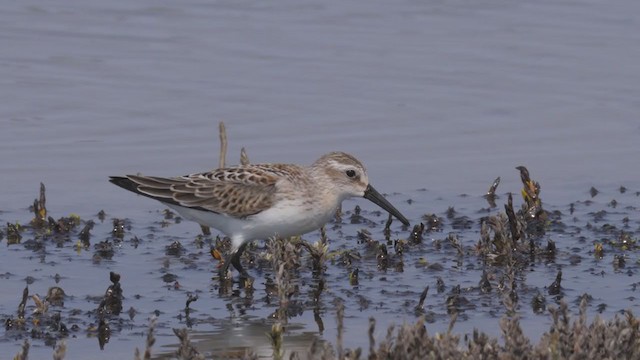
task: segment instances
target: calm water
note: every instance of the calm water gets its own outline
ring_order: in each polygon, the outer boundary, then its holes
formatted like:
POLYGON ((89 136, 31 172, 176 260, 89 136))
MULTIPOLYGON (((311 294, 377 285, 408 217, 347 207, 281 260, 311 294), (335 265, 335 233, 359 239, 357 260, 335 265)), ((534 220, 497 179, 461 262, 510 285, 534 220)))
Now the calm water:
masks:
MULTIPOLYGON (((471 216, 485 205, 480 198, 497 175, 502 177, 501 191, 519 192, 517 165, 525 165, 542 185, 544 202, 564 211, 570 202, 587 199, 591 185, 603 190, 600 206, 611 200, 621 184, 637 192, 640 130, 640 3, 636 1, 459 1, 343 2, 280 1, 275 4, 245 1, 67 1, 63 3, 28 1, 0 2, 0 215, 2 223, 30 220, 26 207, 33 201, 41 181, 47 185, 48 207, 55 217, 76 213, 89 220, 102 208, 111 216, 132 218, 135 230, 142 232, 160 219, 158 204, 124 192, 105 181, 109 175, 140 172, 157 175, 177 175, 216 167, 218 154, 217 123, 224 119, 229 135, 229 157, 234 163, 242 146, 247 148, 251 161, 310 163, 322 153, 338 149, 354 153, 368 166, 371 182, 382 192, 400 193, 390 198, 415 222, 426 212, 441 213, 452 205, 471 216)), ((45 293, 55 272, 70 280, 62 287, 75 290, 75 307, 93 309, 84 296, 102 294, 108 284, 108 270, 119 270, 137 292, 152 299, 166 291, 160 280, 161 260, 126 248, 114 264, 93 265, 90 253, 66 262, 77 254, 71 249, 51 249, 55 268, 32 259, 21 249, 3 246, 0 272, 15 274, 3 281, 0 314, 14 314, 26 275, 39 278, 32 292, 45 293)), ((187 223, 173 226, 142 247, 161 257, 163 248, 175 235, 193 239, 199 228, 187 223)), ((122 344, 93 354, 94 358, 132 357, 134 347, 143 345, 143 339, 113 336, 122 344)), ((191 289, 210 287, 211 262, 202 256, 199 274, 190 275, 191 289)), ((78 358, 78 349, 95 349, 95 338, 69 340, 69 358, 78 358)), ((225 307, 212 289, 198 305, 201 312, 225 307)), ((463 273, 449 275, 454 283, 476 285, 478 280, 463 273)), ((169 302, 157 306, 172 317, 182 308, 184 294, 180 294, 180 308, 169 302)), ((310 314, 305 315, 300 332, 318 333, 310 314)), ((326 339, 336 334, 332 313, 325 315, 326 339)), ((0 352, 12 354, 18 350, 17 342, 0 341, 0 352)), ((412 272, 405 279, 408 290, 419 295, 427 280, 413 287, 412 272)), ((133 323, 141 327, 155 308, 143 308, 133 323)), ((573 297, 591 285, 577 274, 573 297)), ((109 233, 109 223, 95 228, 96 242, 109 233)), ((455 327, 461 333, 481 324, 468 320, 455 327)), ((367 325, 368 312, 353 319, 353 328, 367 325)), ((260 322, 271 309, 259 309, 250 315, 260 322)), ((355 236, 358 226, 343 228, 344 235, 355 236)), ((637 206, 637 199, 627 193, 627 206, 637 206)), ((531 282, 544 287, 550 275, 531 282)), ((626 215, 637 220, 637 210, 629 208, 626 215)), ((170 330, 160 343, 174 342, 170 330)), ((37 353, 48 357, 51 351, 41 346, 37 353)), ((220 323, 202 330, 220 331, 220 323)), ((328 270, 337 277, 344 269, 328 270)), ((445 329, 449 320, 445 317, 439 327, 445 329)), ((166 328, 181 326, 177 320, 166 328)))

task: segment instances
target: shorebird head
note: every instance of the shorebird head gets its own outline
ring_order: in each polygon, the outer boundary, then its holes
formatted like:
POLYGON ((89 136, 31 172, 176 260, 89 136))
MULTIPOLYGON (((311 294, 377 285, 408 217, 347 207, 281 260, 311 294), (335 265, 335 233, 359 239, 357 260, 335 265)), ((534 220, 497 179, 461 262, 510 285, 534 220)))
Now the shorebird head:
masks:
POLYGON ((351 155, 343 152, 333 152, 323 156, 315 162, 312 166, 315 170, 321 170, 329 177, 334 187, 333 191, 337 192, 340 200, 352 197, 364 197, 382 208, 398 219, 405 225, 409 226, 409 221, 374 188, 370 183, 365 168, 360 161, 351 155))

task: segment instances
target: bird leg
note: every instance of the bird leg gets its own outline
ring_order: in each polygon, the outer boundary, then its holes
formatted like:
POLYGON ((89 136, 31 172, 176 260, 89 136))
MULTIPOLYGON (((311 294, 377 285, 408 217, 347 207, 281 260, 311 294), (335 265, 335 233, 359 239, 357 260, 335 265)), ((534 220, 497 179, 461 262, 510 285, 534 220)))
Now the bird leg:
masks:
POLYGON ((231 264, 240 274, 240 278, 248 278, 250 277, 246 271, 242 266, 240 260, 241 256, 245 249, 248 243, 244 242, 239 248, 232 251, 225 257, 224 263, 220 271, 220 275, 222 279, 226 279, 227 273, 231 264))
POLYGON ((241 279, 242 278, 249 278, 248 274, 244 269, 241 264, 240 259, 248 243, 249 242, 244 242, 236 251, 231 254, 231 263, 234 267, 240 274, 241 279))

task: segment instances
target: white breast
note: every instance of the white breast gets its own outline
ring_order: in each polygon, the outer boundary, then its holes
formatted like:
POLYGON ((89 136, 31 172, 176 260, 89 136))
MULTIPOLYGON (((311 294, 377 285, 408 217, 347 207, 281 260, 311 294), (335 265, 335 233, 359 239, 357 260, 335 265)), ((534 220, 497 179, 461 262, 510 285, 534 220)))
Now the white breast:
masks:
POLYGON ((247 239, 257 239, 266 238, 276 235, 283 237, 299 235, 318 229, 330 220, 335 213, 337 205, 330 208, 322 207, 313 207, 308 204, 302 204, 302 202, 283 201, 278 203, 273 207, 249 218, 243 227, 243 231, 247 239))

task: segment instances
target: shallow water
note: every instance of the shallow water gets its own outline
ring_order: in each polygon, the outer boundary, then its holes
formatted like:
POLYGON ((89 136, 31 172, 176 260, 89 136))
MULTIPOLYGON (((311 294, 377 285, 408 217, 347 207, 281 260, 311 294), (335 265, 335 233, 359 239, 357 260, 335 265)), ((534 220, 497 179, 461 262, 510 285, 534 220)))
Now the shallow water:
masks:
MULTIPOLYGON (((488 207, 482 196, 497 175, 503 178, 497 193, 518 192, 521 186, 516 166, 525 164, 541 186, 545 209, 566 213, 570 203, 589 199, 591 185, 601 190, 591 207, 578 208, 576 227, 586 227, 591 212, 607 209, 607 221, 619 227, 624 216, 631 218, 629 233, 637 232, 637 172, 640 96, 640 25, 636 19, 640 4, 629 0, 611 4, 593 1, 510 2, 485 0, 473 2, 323 2, 282 1, 275 4, 229 1, 212 2, 70 1, 56 5, 42 0, 0 3, 0 99, 0 221, 27 223, 32 217, 25 208, 33 202, 40 181, 47 185, 48 208, 55 218, 75 213, 89 221, 103 208, 109 217, 93 229, 92 244, 110 237, 112 217, 129 218, 132 226, 113 259, 93 263, 93 251, 74 251, 76 237, 58 247, 49 243, 44 257, 19 245, 6 246, 0 254, 3 290, 0 296, 0 315, 15 315, 27 275, 35 278, 30 293, 44 294, 60 273, 60 284, 71 296, 64 309, 94 310, 98 305, 86 297, 104 295, 110 270, 122 274, 126 309, 133 306, 140 314, 124 323, 102 352, 84 330, 68 341, 68 359, 132 357, 134 347, 143 347, 148 316, 155 310, 161 311, 158 346, 176 343, 170 328, 185 326, 178 317, 188 291, 200 291, 194 337, 242 329, 263 321, 272 310, 263 303, 258 280, 254 304, 242 317, 224 307, 235 299, 219 295, 210 276, 216 265, 193 242, 199 227, 185 222, 160 229, 161 205, 122 191, 105 181, 109 175, 140 172, 157 175, 183 174, 215 167, 218 161, 217 122, 224 119, 229 133, 229 161, 234 163, 240 148, 246 147, 252 162, 309 162, 332 149, 350 151, 366 163, 371 181, 381 192, 396 193, 389 198, 414 223, 425 213, 443 215, 449 205, 475 222, 470 230, 445 227, 443 234, 432 234, 413 256, 444 265, 437 275, 406 263, 403 273, 377 271, 374 257, 361 266, 366 276, 356 291, 343 280, 346 268, 330 264, 326 275, 334 282, 324 300, 324 330, 320 335, 311 310, 289 321, 298 325, 289 336, 304 338, 307 333, 334 341, 335 323, 330 304, 334 298, 345 298, 349 347, 367 346, 366 329, 370 315, 378 316, 377 336, 384 336, 387 324, 416 319, 406 301, 416 301, 425 285, 432 286, 426 302, 438 316, 429 331, 446 331, 449 320, 443 305, 447 295, 434 293, 434 276, 441 276, 448 286, 477 287, 477 258, 466 255, 460 265, 453 249, 436 251, 431 242, 454 231, 469 248, 480 238, 478 220, 488 207), (170 272, 178 274, 182 290, 174 291, 162 281, 164 248, 178 238, 196 263, 185 265, 183 257, 169 259, 170 272), (362 311, 353 292, 372 302, 362 311), (136 249, 131 243, 133 235, 143 239, 136 249), (614 197, 620 203, 615 210, 607 206, 614 197), (621 184, 630 189, 624 195, 616 191, 621 184), (381 292, 387 285, 397 296, 381 292)), ((582 242, 576 230, 549 234, 564 252, 581 254, 582 261, 572 266, 564 255, 551 264, 534 264, 521 285, 544 290, 562 267, 567 300, 588 292, 600 303, 610 304, 602 315, 609 317, 620 309, 637 307, 631 287, 637 256, 629 252, 625 272, 612 271, 612 254, 597 263, 588 253, 603 236, 591 232, 582 242)), ((481 304, 459 319, 454 330, 465 333, 476 327, 497 335, 497 321, 504 311, 496 294, 474 297, 481 304)), ((332 246, 362 249, 354 241, 360 226, 348 225, 332 236, 332 246)), ((526 298, 520 301, 532 337, 547 329, 548 317, 532 315, 526 298)), ((0 353, 16 353, 20 343, 5 333, 0 353)), ((33 339, 32 358, 50 356, 51 349, 33 339)), ((345 203, 345 209, 374 209, 362 201, 345 203)), ((406 238, 408 233, 395 226, 395 237, 406 238)), ((371 234, 382 240, 380 224, 371 234)), ((266 341, 259 329, 253 341, 266 341)), ((79 317, 82 330, 90 316, 79 317)), ((495 214, 506 200, 501 196, 495 214)), ((314 242, 318 233, 305 237, 314 242)))

